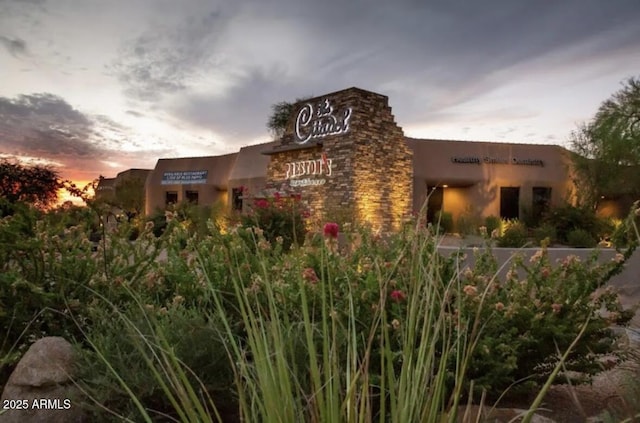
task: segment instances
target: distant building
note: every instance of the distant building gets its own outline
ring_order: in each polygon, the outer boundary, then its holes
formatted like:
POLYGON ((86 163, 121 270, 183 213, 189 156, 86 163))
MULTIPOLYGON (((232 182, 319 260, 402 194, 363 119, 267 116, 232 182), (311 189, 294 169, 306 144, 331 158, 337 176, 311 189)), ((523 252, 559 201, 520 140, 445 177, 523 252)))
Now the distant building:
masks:
POLYGON ((115 198, 115 188, 116 178, 106 178, 100 175, 98 183, 96 187, 95 194, 96 199, 105 200, 109 200, 115 198))
MULTIPOLYGON (((115 178, 107 178, 100 176, 95 194, 96 198, 107 201, 115 199, 118 186, 122 184, 123 182, 135 179, 140 180, 143 186, 145 186, 148 175, 153 171, 149 169, 131 169, 120 172, 115 178)), ((141 195, 144 195, 144 189, 141 195)))
MULTIPOLYGON (((419 212, 424 203, 428 201, 427 217, 435 220, 438 211, 450 212, 455 222, 461 217, 484 217, 492 215, 507 218, 522 218, 524 214, 541 214, 549 207, 572 200, 571 153, 560 146, 436 140, 407 138, 396 123, 386 96, 355 88, 350 88, 297 103, 284 135, 277 141, 242 148, 236 153, 218 156, 169 159, 160 159, 146 179, 146 213, 183 201, 209 205, 217 202, 232 210, 247 211, 247 199, 260 193, 282 190, 299 193, 315 218, 322 218, 340 210, 350 210, 356 217, 384 230, 397 229, 408 214, 419 212)), ((109 185, 105 179, 105 191, 109 185)))

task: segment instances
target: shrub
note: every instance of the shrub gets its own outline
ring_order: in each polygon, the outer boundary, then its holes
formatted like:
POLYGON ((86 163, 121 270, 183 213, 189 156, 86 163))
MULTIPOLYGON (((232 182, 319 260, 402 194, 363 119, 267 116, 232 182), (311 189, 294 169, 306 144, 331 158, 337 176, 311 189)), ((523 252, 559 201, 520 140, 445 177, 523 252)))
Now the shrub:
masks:
POLYGON ((433 224, 439 229, 438 232, 443 233, 452 233, 454 228, 453 225, 453 215, 449 212, 440 211, 436 213, 435 220, 433 224))
POLYGON ((167 307, 159 307, 153 304, 137 305, 133 296, 130 305, 123 311, 109 310, 106 303, 94 309, 92 315, 94 323, 86 334, 93 347, 78 349, 77 376, 83 390, 91 399, 85 398, 83 407, 92 421, 113 421, 115 412, 122 420, 145 421, 137 407, 123 387, 124 383, 145 407, 152 418, 166 421, 168 416, 179 418, 161 382, 178 384, 177 378, 170 381, 157 376, 161 374, 167 376, 178 369, 171 366, 183 368, 188 384, 199 391, 203 402, 207 402, 206 397, 212 397, 218 411, 223 406, 227 414, 237 417, 237 403, 233 396, 233 380, 232 369, 229 365, 222 325, 217 321, 208 318, 196 309, 186 307, 177 303, 167 307), (154 356, 166 358, 174 357, 180 360, 179 365, 154 360, 154 356), (171 351, 166 351, 164 344, 171 346, 171 351))
POLYGON ((638 240, 639 237, 636 231, 640 226, 640 215, 634 215, 632 214, 624 220, 613 223, 614 229, 611 236, 611 241, 616 248, 626 248, 638 240))
POLYGON ((554 226, 548 223, 544 223, 533 230, 533 234, 536 241, 537 241, 538 245, 542 245, 543 241, 547 239, 549 243, 553 243, 557 240, 556 230, 554 226))
POLYGON ((528 241, 528 232, 526 228, 523 223, 516 221, 512 221, 505 224, 506 229, 500 238, 498 238, 497 245, 500 247, 509 247, 518 248, 522 247, 526 245, 528 241))
POLYGON ((479 230, 481 220, 480 217, 472 213, 472 210, 464 213, 459 216, 456 222, 456 229, 458 233, 465 235, 477 235, 479 230))
POLYGON ((152 222, 153 227, 152 228, 153 233, 156 237, 160 237, 164 232, 167 226, 166 211, 159 208, 156 208, 152 214, 147 217, 146 222, 152 222))
POLYGON ((485 226, 487 230, 487 234, 490 236, 495 231, 499 231, 501 227, 501 220, 499 217, 495 216, 487 216, 485 219, 485 226))
POLYGON ((575 229, 580 229, 589 233, 591 237, 597 241, 613 230, 612 226, 608 220, 597 217, 594 211, 584 207, 576 207, 569 205, 564 206, 551 209, 546 216, 543 222, 555 227, 558 240, 562 243, 569 244, 568 234, 575 229))
POLYGON ((596 246, 597 242, 594 238, 591 233, 583 229, 572 229, 567 235, 567 242, 569 246, 577 248, 592 248, 596 246))
MULTIPOLYGON (((57 224, 65 219, 16 212, 12 217, 0 219, 0 306, 12 305, 11 312, 0 313, 0 327, 8 327, 7 342, 21 352, 34 337, 59 334, 75 341, 82 350, 85 383, 96 398, 135 421, 141 420, 116 379, 121 378, 142 401, 142 408, 163 410, 172 418, 177 415, 161 382, 176 387, 166 367, 186 372, 175 390, 179 396, 185 381, 192 385, 196 396, 216 398, 229 391, 230 376, 235 396, 227 401, 244 403, 243 416, 247 421, 265 421, 274 411, 293 414, 287 421, 344 421, 357 409, 357 420, 433 421, 461 402, 472 381, 495 398, 514 381, 528 378, 519 388, 531 392, 557 364, 557 350, 566 351, 584 327, 584 332, 565 364, 568 372, 598 373, 601 369, 601 357, 616 353, 616 337, 609 328, 612 323, 624 325, 631 316, 620 304, 614 292, 600 288, 634 251, 635 244, 611 261, 599 265, 595 254, 585 261, 573 256, 551 264, 543 247, 526 263, 518 256, 505 276, 497 275, 498 264, 489 247, 475 251, 474 267, 465 269, 456 253, 446 258, 437 253, 437 238, 420 225, 407 226, 403 232, 383 237, 361 228, 358 242, 348 251, 338 251, 334 225, 301 248, 284 252, 282 244, 266 242, 267 230, 236 227, 222 234, 210 220, 205 233, 194 233, 186 223, 172 213, 165 218, 166 230, 160 238, 153 237, 149 223, 134 242, 127 239, 130 227, 126 222, 107 232, 94 253, 86 238, 93 220, 66 228, 57 224), (119 375, 110 374, 94 349, 88 349, 83 332, 119 375), (156 260, 160 251, 166 252, 166 259, 156 260), (63 316, 74 315, 75 323, 63 316)), ((509 223, 506 233, 520 224, 509 223)))
POLYGON ((305 206, 302 202, 300 194, 282 194, 276 191, 272 197, 256 198, 254 200, 251 212, 241 216, 242 225, 246 228, 257 227, 262 230, 267 241, 273 244, 277 242, 281 242, 285 251, 290 249, 291 245, 301 245, 304 241, 307 230, 305 220, 309 216, 305 206))

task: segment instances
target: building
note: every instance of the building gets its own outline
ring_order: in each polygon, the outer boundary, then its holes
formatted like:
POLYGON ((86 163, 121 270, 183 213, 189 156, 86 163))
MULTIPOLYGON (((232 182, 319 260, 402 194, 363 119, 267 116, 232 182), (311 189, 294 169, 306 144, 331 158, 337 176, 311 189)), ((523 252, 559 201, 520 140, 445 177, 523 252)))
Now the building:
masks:
POLYGON ((105 201, 112 202, 119 198, 121 203, 123 202, 128 203, 140 212, 144 211, 143 203, 145 195, 145 185, 147 178, 153 171, 149 169, 129 169, 120 173, 114 178, 105 178, 100 175, 96 189, 96 198, 105 201))
POLYGON ((321 219, 346 209, 358 219, 370 222, 376 229, 391 230, 398 228, 406 215, 419 212, 428 198, 427 216, 433 220, 439 210, 451 213, 455 222, 460 216, 520 218, 526 213, 539 214, 552 205, 558 205, 572 197, 570 152, 559 146, 417 139, 407 138, 396 122, 386 96, 356 88, 351 88, 296 103, 284 134, 278 141, 241 148, 237 153, 218 156, 170 159, 160 159, 146 181, 146 213, 182 201, 204 204, 219 203, 230 209, 242 211, 248 208, 247 199, 256 195, 283 190, 300 194, 314 217, 321 219))

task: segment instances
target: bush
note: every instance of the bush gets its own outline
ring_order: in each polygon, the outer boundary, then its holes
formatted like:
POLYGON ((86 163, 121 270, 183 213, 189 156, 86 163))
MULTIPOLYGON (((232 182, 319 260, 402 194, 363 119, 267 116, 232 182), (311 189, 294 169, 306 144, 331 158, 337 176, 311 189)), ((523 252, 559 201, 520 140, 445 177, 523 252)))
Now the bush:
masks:
POLYGON ((528 232, 526 228, 523 223, 516 221, 510 221, 505 224, 506 228, 502 236, 498 238, 497 245, 500 247, 509 247, 518 248, 522 247, 526 245, 528 241, 528 232))
POLYGON ((573 229, 568 233, 567 238, 567 242, 569 246, 577 248, 593 248, 597 245, 597 241, 593 237, 588 231, 581 229, 573 229))
MULTIPOLYGON (((557 364, 557 350, 566 351, 587 321, 586 329, 565 365, 569 372, 598 373, 602 356, 616 354, 616 337, 609 328, 612 323, 625 324, 631 316, 618 302, 615 293, 600 288, 624 263, 636 246, 600 265, 595 255, 584 262, 572 255, 559 263, 551 263, 543 247, 526 264, 517 256, 506 276, 497 275, 498 264, 489 248, 476 250, 474 266, 463 271, 457 255, 442 258, 437 249, 437 238, 419 225, 407 225, 404 232, 383 237, 362 228, 350 251, 341 251, 333 235, 317 236, 313 243, 285 252, 279 242, 267 242, 267 230, 237 227, 223 234, 208 220, 206 233, 194 233, 181 217, 169 212, 163 236, 156 238, 147 224, 135 241, 129 241, 130 226, 125 223, 107 232, 94 253, 87 237, 94 217, 69 228, 60 216, 28 212, 0 219, 0 327, 9 328, 1 354, 13 364, 32 340, 43 335, 59 335, 75 341, 82 353, 83 381, 96 398, 134 421, 141 420, 118 381, 106 368, 83 334, 90 340, 142 402, 143 408, 161 410, 175 418, 167 392, 160 386, 168 366, 184 370, 197 396, 218 398, 234 390, 230 403, 248 401, 246 421, 259 421, 274 410, 295 414, 285 421, 343 421, 349 408, 343 407, 349 400, 378 420, 425 421, 424 410, 440 416, 454 400, 462 400, 472 381, 495 398, 516 380, 527 379, 519 388, 531 393, 557 364), (167 252, 164 261, 157 260, 160 251, 167 252), (17 344, 17 355, 5 347, 17 344), (425 386, 435 387, 425 396, 425 386)), ((527 234, 522 223, 507 224, 506 237, 527 234)), ((108 420, 108 416, 97 412, 93 417, 108 420)))
POLYGON ((251 212, 241 216, 242 225, 246 228, 257 227, 262 230, 267 241, 273 245, 277 242, 282 244, 285 251, 289 250, 292 245, 301 245, 304 241, 307 230, 305 220, 309 216, 305 206, 302 202, 299 194, 281 194, 276 191, 273 197, 258 198, 254 199, 253 206, 251 212))
POLYGON ((134 392, 140 402, 144 404, 152 418, 166 420, 166 416, 178 417, 153 368, 160 374, 176 371, 168 364, 155 361, 154 356, 179 358, 189 384, 202 393, 204 402, 207 395, 212 396, 217 409, 224 407, 232 416, 237 410, 237 403, 233 396, 233 374, 228 359, 222 325, 192 308, 187 308, 178 303, 162 308, 152 304, 141 310, 132 297, 130 306, 122 312, 114 312, 104 303, 91 314, 95 322, 86 335, 93 345, 91 349, 79 349, 79 359, 76 365, 78 379, 82 388, 92 399, 85 399, 83 407, 92 421, 114 421, 113 412, 130 421, 144 421, 131 397, 123 388, 123 383, 134 392), (164 348, 163 343, 172 347, 171 356, 164 348), (153 363, 153 367, 149 366, 148 359, 153 363))
POLYGON ((551 209, 542 222, 555 227, 558 241, 570 245, 568 237, 570 232, 576 229, 580 229, 587 232, 591 237, 597 241, 612 232, 613 228, 611 224, 607 219, 603 219, 596 216, 595 211, 582 207, 576 207, 568 205, 551 209))
POLYGON ((464 213, 460 214, 456 222, 456 231, 463 235, 477 235, 479 232, 479 228, 481 225, 481 218, 472 210, 468 210, 464 213))
POLYGON ((453 217, 450 212, 438 211, 435 216, 435 220, 433 223, 438 229, 438 233, 452 233, 454 228, 453 225, 453 217))
POLYGON ((549 243, 555 243, 557 238, 556 231, 554 226, 548 223, 544 223, 533 230, 533 234, 536 241, 537 241, 538 245, 542 245, 543 241, 547 239, 549 243))
POLYGON ((499 231, 501 227, 501 220, 499 217, 495 216, 487 216, 485 219, 485 226, 487 230, 487 233, 490 237, 494 232, 495 231, 499 231))

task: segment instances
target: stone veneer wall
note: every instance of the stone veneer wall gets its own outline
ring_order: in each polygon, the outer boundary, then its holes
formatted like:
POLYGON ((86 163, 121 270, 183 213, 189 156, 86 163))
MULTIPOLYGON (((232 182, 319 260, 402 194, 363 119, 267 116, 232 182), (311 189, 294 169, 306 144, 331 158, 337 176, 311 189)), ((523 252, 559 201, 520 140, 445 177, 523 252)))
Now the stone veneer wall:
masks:
POLYGON ((285 178, 286 163, 307 160, 318 160, 324 152, 328 159, 332 159, 332 176, 313 176, 309 178, 326 178, 325 185, 287 188, 295 192, 299 192, 307 203, 315 220, 331 219, 335 213, 354 211, 357 220, 369 222, 374 228, 386 231, 398 229, 404 216, 412 212, 413 176, 412 152, 406 144, 402 130, 395 122, 386 96, 354 88, 345 90, 308 100, 296 105, 287 129, 281 141, 281 148, 294 147, 293 134, 296 116, 301 107, 306 103, 317 104, 328 98, 336 114, 351 106, 350 130, 346 133, 328 136, 308 141, 303 148, 273 153, 267 171, 267 188, 279 189, 290 184, 285 178))

